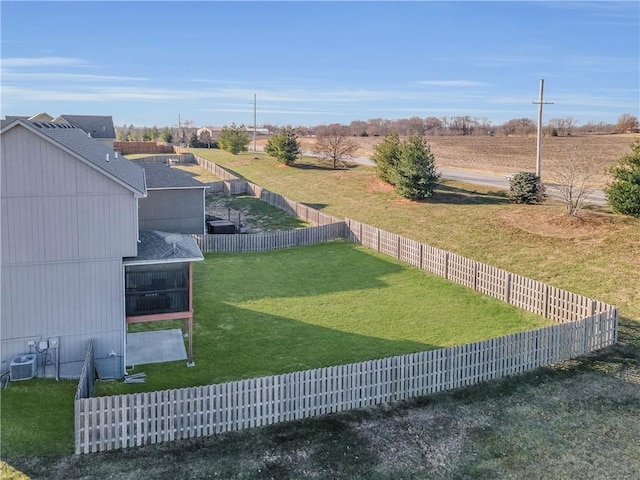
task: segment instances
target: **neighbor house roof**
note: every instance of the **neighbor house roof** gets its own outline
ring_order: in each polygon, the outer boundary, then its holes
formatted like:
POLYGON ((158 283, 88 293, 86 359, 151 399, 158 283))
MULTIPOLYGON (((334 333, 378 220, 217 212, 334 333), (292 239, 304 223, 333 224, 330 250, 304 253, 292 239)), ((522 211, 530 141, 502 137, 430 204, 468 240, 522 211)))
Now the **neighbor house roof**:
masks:
POLYGON ((207 186, 191 177, 190 175, 180 170, 159 162, 135 162, 145 170, 146 181, 148 189, 164 189, 207 188, 207 186))
POLYGON ((57 145, 88 164, 99 170, 119 183, 131 190, 138 196, 146 197, 146 186, 144 169, 127 159, 121 156, 98 141, 89 137, 84 131, 69 124, 64 123, 42 122, 31 121, 18 118, 2 126, 2 133, 20 125, 57 145))
POLYGON ((94 138, 109 139, 115 139, 116 135, 113 121, 111 116, 81 115, 70 115, 66 114, 60 116, 53 120, 55 122, 66 122, 84 131, 89 134, 94 138))
POLYGON ((203 255, 196 242, 190 235, 186 235, 159 231, 140 231, 139 235, 138 252, 137 257, 127 257, 122 260, 125 265, 134 265, 168 263, 200 261, 204 259, 203 255))

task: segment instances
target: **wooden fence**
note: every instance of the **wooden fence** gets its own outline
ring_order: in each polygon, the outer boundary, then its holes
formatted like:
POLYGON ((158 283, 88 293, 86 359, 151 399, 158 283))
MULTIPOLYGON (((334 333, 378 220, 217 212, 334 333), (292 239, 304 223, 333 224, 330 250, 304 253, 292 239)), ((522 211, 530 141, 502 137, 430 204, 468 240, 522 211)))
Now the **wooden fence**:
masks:
POLYGON ((253 234, 233 235, 192 235, 203 253, 215 252, 224 253, 259 252, 322 243, 345 237, 345 222, 326 225, 292 230, 253 234))
POLYGON ((307 229, 258 235, 204 235, 195 237, 204 251, 260 251, 316 241, 324 235, 329 239, 345 236, 353 241, 488 295, 558 322, 551 326, 460 346, 365 362, 208 386, 147 393, 94 398, 78 398, 75 402, 76 453, 88 453, 208 435, 369 406, 427 394, 515 374, 587 353, 614 344, 617 340, 618 309, 613 306, 518 275, 349 219, 338 219, 242 180, 245 191, 285 211, 318 225, 307 229))
MULTIPOLYGON (((125 155, 130 154, 160 154, 164 153, 169 154, 175 151, 174 146, 159 142, 140 142, 114 141, 113 145, 113 149, 125 155)), ((191 153, 186 151, 183 153, 191 153)))
POLYGON ((612 309, 578 321, 556 325, 459 346, 364 362, 205 386, 164 391, 77 400, 75 408, 76 440, 76 454, 89 453, 211 435, 376 405, 461 387, 530 370, 591 351, 610 344, 617 320, 617 311, 612 309))
POLYGON ((92 339, 88 342, 88 346, 80 376, 76 393, 75 400, 86 399, 92 396, 96 378, 94 351, 94 340, 92 339))
POLYGON ((603 311, 611 306, 601 302, 519 275, 440 249, 346 218, 347 237, 353 241, 459 284, 557 322, 571 322, 603 311))

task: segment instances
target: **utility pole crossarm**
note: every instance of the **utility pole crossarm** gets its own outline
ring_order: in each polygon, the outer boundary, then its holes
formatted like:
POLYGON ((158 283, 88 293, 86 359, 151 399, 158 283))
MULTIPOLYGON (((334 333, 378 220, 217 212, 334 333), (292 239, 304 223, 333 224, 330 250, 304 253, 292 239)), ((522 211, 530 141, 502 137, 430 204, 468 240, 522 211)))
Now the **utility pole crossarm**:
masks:
POLYGON ((541 178, 542 135, 542 110, 544 104, 553 104, 553 102, 543 102, 544 79, 540 79, 540 87, 539 98, 538 102, 533 101, 532 104, 538 104, 538 111, 537 134, 537 143, 536 166, 536 175, 541 178))

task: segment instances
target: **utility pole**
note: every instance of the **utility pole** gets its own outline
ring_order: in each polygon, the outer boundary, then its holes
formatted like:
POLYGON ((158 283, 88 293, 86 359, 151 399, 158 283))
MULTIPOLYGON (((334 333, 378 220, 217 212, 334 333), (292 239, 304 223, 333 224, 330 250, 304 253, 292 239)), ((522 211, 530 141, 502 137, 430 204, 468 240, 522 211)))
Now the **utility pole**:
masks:
POLYGON ((254 92, 254 121, 253 142, 253 151, 255 152, 257 151, 256 144, 256 139, 257 119, 257 104, 256 95, 254 92))
POLYGON ((553 104, 553 102, 543 102, 544 79, 540 79, 540 83, 539 102, 531 102, 534 104, 538 104, 538 110, 537 133, 537 143, 536 166, 536 175, 541 179, 541 165, 542 143, 542 114, 543 104, 553 104))

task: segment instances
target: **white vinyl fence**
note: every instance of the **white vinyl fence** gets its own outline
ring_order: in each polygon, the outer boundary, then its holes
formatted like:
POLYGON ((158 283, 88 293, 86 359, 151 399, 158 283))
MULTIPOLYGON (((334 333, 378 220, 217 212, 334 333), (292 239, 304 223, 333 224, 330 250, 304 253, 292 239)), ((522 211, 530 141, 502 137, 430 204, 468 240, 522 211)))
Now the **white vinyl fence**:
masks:
POLYGON ((556 325, 459 346, 364 362, 205 386, 156 392, 93 398, 78 398, 75 402, 75 453, 89 453, 209 435, 370 406, 465 386, 526 371, 610 346, 617 341, 618 311, 616 307, 453 254, 350 219, 337 219, 246 182, 245 186, 250 193, 286 211, 322 226, 253 238, 249 235, 221 235, 195 236, 204 251, 259 251, 314 242, 322 235, 332 238, 344 237, 415 266, 526 310, 556 321, 556 325), (216 237, 234 237, 238 240, 220 240, 216 237))

